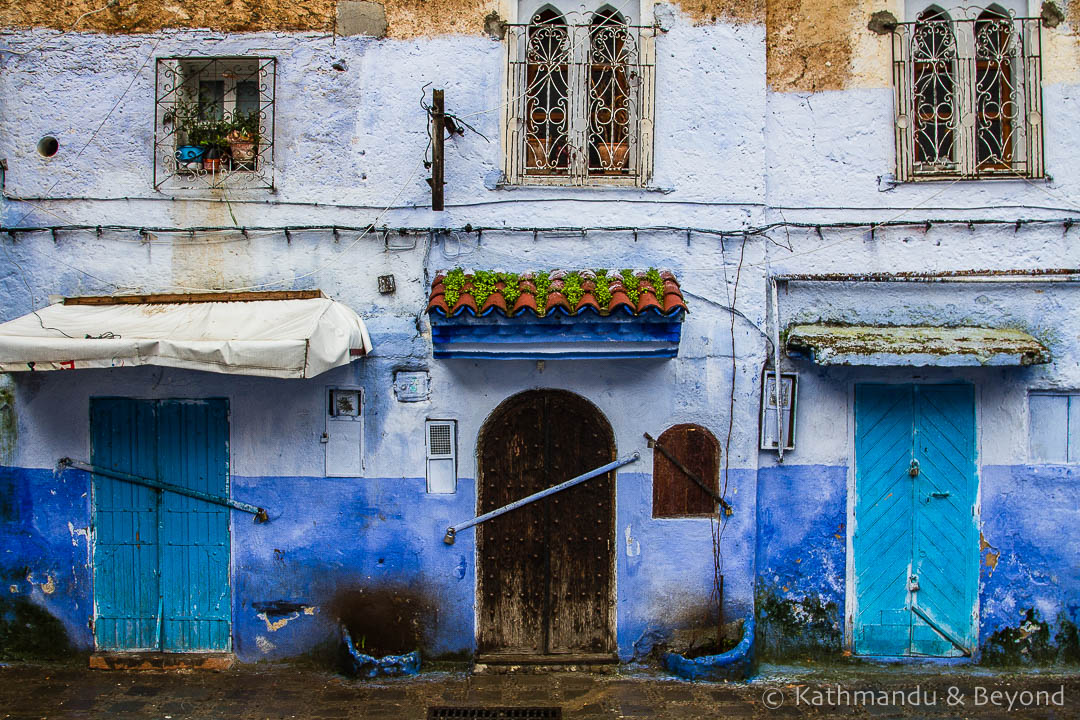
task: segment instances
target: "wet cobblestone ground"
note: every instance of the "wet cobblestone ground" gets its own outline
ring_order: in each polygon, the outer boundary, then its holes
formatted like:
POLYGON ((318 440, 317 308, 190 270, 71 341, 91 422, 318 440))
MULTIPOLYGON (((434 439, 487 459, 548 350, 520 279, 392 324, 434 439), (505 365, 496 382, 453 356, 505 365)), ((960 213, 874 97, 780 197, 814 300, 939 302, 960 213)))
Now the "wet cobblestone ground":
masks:
POLYGON ((44 718, 152 718, 158 720, 247 720, 276 718, 426 718, 429 706, 558 706, 567 720, 597 720, 601 718, 834 718, 1080 718, 1080 672, 1000 673, 945 667, 880 666, 796 667, 763 666, 760 676, 749 683, 687 683, 648 670, 605 675, 567 672, 544 674, 472 674, 464 672, 426 672, 415 678, 372 681, 356 680, 329 672, 282 665, 254 665, 223 672, 167 672, 93 671, 80 666, 14 664, 0 667, 0 718, 24 720, 44 718))

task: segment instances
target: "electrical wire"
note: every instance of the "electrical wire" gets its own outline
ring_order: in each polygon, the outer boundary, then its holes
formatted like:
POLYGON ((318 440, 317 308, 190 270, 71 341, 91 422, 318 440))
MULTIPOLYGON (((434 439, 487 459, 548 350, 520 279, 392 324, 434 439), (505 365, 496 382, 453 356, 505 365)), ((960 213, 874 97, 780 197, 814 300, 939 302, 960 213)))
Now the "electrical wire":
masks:
MULTIPOLYGON (((143 70, 154 56, 162 38, 158 38, 147 57, 134 73, 128 85, 117 99, 104 118, 77 154, 77 160, 93 142, 102 128, 133 86, 143 70)), ((32 208, 21 216, 14 224, 18 226, 24 220, 33 213, 36 208, 32 208)), ((45 193, 49 195, 61 180, 59 177, 45 193)), ((48 212, 54 215, 56 213, 48 212)))

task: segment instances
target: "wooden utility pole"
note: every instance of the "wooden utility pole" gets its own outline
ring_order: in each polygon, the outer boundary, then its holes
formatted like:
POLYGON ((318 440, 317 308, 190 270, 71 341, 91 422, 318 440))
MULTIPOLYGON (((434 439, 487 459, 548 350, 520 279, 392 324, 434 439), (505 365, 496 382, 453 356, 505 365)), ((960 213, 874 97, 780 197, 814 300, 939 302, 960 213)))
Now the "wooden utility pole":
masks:
POLYGON ((432 211, 444 211, 444 155, 445 115, 444 92, 441 88, 433 90, 431 118, 432 122, 432 176, 430 181, 432 197, 432 211))

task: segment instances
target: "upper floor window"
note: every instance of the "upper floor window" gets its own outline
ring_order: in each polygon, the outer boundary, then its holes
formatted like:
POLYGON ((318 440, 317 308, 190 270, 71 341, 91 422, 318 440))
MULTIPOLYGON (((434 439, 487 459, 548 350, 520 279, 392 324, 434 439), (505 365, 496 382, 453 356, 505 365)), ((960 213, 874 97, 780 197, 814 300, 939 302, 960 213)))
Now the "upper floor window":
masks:
POLYGON ((203 58, 174 57, 157 59, 154 167, 154 189, 198 188, 202 187, 273 188, 273 148, 276 63, 274 58, 231 57, 203 58))
POLYGON ((506 133, 506 175, 509 182, 519 184, 593 185, 645 185, 651 169, 653 70, 652 28, 636 25, 633 19, 607 4, 592 12, 564 13, 550 3, 534 11, 525 23, 509 25, 506 133))
POLYGON ((982 9, 954 11, 954 15, 934 4, 918 12, 914 22, 899 24, 893 34, 895 130, 899 180, 950 178, 1037 177, 1043 175, 1040 34, 1039 18, 1019 18, 998 4, 982 9))

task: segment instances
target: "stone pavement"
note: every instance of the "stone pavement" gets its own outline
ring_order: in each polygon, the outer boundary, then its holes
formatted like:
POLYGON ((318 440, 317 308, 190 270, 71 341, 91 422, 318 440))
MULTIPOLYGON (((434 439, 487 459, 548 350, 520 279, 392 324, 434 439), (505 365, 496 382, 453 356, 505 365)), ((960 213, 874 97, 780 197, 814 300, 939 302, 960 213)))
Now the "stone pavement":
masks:
POLYGON ((348 678, 326 671, 279 664, 250 665, 223 672, 162 672, 96 671, 72 663, 61 665, 0 665, 0 718, 26 720, 44 718, 122 718, 166 720, 247 720, 276 718, 425 718, 430 706, 471 706, 560 707, 566 720, 597 720, 601 718, 962 718, 1080 718, 1080 672, 1000 673, 944 666, 881 666, 857 664, 826 667, 766 666, 752 683, 685 683, 648 670, 625 670, 608 675, 564 672, 545 674, 474 674, 463 672, 426 672, 415 678, 367 681, 348 678))

